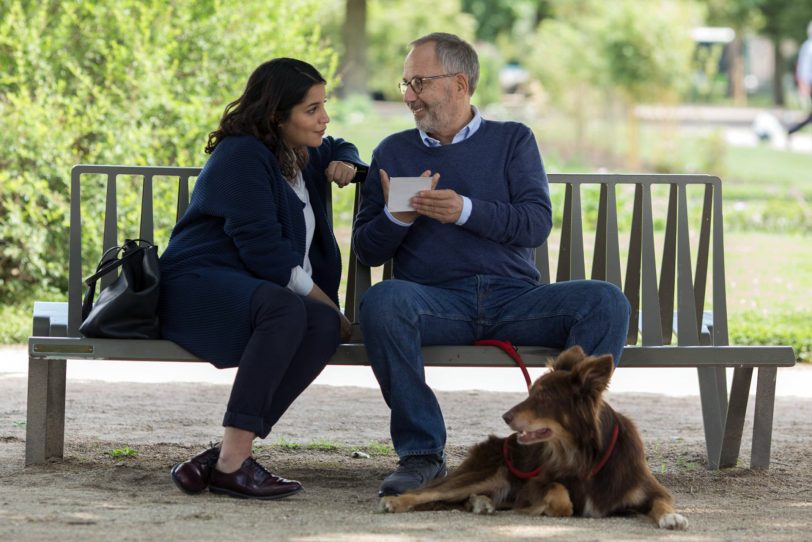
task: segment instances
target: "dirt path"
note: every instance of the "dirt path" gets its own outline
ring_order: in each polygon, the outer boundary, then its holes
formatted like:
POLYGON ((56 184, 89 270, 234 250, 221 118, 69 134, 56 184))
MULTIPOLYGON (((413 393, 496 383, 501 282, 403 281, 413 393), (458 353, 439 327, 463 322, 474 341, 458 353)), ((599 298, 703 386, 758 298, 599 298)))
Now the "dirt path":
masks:
MULTIPOLYGON (((376 513, 376 486, 396 462, 388 446, 388 412, 378 392, 368 389, 319 386, 308 389, 257 452, 260 459, 283 475, 300 480, 306 491, 289 499, 273 502, 244 501, 206 494, 190 497, 180 493, 172 484, 167 473, 172 464, 200 450, 219 434, 219 422, 229 389, 222 385, 68 382, 65 461, 24 469, 25 378, 8 376, 0 378, 0 540, 194 540, 385 541, 459 540, 469 542, 497 540, 648 540, 663 537, 684 540, 809 540, 812 526, 812 400, 781 398, 777 403, 772 468, 765 473, 738 468, 720 472, 706 471, 698 397, 677 398, 639 394, 615 394, 609 402, 636 421, 646 442, 649 464, 659 479, 674 493, 678 509, 689 518, 692 527, 685 533, 660 533, 646 518, 572 519, 529 518, 505 512, 487 518, 459 512, 429 512, 395 515, 376 513), (135 456, 114 459, 109 452, 127 447, 138 451, 135 456), (370 459, 352 459, 355 449, 369 452, 370 459)), ((507 434, 498 416, 521 398, 521 394, 484 392, 447 392, 438 394, 447 416, 451 464, 458 464, 467 447, 489 433, 507 434)), ((749 463, 747 424, 742 466, 749 463)))

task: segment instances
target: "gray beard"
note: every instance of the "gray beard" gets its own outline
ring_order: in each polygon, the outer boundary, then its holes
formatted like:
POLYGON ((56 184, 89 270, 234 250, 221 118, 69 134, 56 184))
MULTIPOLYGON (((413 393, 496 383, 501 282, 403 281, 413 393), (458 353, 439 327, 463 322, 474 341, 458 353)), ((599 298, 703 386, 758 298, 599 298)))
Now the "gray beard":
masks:
POLYGON ((438 115, 433 111, 427 111, 427 114, 421 119, 416 119, 416 125, 418 129, 429 134, 437 133, 437 128, 447 124, 448 119, 444 119, 442 115, 438 115))

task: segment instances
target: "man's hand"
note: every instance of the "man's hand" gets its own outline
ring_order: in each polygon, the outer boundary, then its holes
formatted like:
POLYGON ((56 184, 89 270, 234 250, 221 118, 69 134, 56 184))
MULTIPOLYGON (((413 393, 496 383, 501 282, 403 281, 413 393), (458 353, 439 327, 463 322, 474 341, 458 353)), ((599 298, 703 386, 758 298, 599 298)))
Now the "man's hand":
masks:
POLYGON ((460 217, 463 207, 463 198, 452 189, 446 189, 436 190, 432 189, 431 191, 420 191, 418 195, 411 199, 411 204, 416 210, 418 214, 432 218, 442 223, 455 223, 460 217))
MULTIPOLYGON (((414 211, 410 211, 406 212, 391 212, 392 216, 398 221, 411 224, 417 219, 418 213, 414 211)), ((384 198, 384 199, 388 206, 390 180, 388 174, 381 168, 379 171, 384 198)), ((433 190, 439 180, 440 175, 437 173, 432 176, 429 170, 425 170, 420 176, 425 177, 431 176, 432 180, 431 186, 433 190)))
POLYGON ((330 182, 335 182, 339 187, 343 187, 349 184, 356 175, 357 169, 355 165, 346 162, 338 161, 331 161, 324 173, 329 183, 330 182))

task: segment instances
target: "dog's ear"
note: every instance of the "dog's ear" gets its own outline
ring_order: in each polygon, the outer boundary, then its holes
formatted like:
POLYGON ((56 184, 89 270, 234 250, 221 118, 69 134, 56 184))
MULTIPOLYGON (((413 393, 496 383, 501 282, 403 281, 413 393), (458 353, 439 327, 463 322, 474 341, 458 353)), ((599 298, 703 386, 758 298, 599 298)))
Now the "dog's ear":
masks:
POLYGON ((588 357, 574 367, 572 371, 573 377, 577 386, 588 393, 596 396, 603 392, 607 387, 614 370, 613 356, 610 353, 605 355, 596 357, 588 357))
POLYGON ((580 346, 576 345, 564 351, 559 354, 556 359, 552 362, 551 367, 554 370, 559 370, 570 371, 587 356, 580 346))

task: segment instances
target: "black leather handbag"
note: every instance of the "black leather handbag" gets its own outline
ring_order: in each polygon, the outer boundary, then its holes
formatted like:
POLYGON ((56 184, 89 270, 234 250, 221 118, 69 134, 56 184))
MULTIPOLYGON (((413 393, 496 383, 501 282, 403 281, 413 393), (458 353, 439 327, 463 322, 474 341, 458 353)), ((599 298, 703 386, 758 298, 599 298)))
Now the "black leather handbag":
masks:
POLYGON ((133 339, 156 339, 160 337, 158 312, 160 272, 156 245, 142 239, 128 240, 122 246, 114 247, 106 251, 100 261, 94 274, 84 280, 88 288, 83 301, 82 314, 83 322, 78 330, 86 337, 133 339), (98 300, 94 303, 96 283, 101 277, 120 268, 121 272, 113 282, 99 293, 98 300))

